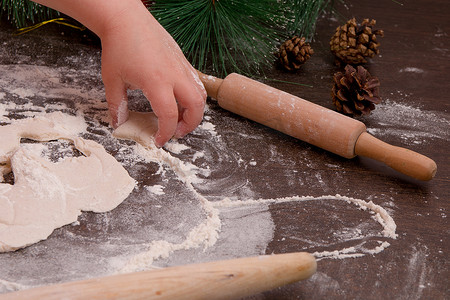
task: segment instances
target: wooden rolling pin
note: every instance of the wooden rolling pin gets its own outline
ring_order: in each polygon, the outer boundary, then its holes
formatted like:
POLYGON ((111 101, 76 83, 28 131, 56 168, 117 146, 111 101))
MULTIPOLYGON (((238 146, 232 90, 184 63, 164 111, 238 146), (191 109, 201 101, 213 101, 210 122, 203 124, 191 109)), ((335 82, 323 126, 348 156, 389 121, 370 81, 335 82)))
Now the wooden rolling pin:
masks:
POLYGON ((118 275, 41 287, 0 295, 0 300, 12 299, 16 300, 43 299, 47 300, 74 299, 146 299, 151 300, 156 299, 160 300, 223 299, 238 299, 308 278, 316 271, 316 262, 313 256, 304 252, 296 253, 261 256, 166 268, 157 270, 118 275))
POLYGON ((210 97, 216 99, 222 108, 277 130, 346 158, 352 158, 359 155, 371 158, 382 162, 399 172, 420 180, 429 180, 433 178, 437 169, 436 163, 427 157, 407 149, 390 145, 372 136, 366 132, 366 126, 361 122, 305 100, 235 73, 228 75, 224 80, 208 75, 203 74, 199 72, 200 77, 210 97))

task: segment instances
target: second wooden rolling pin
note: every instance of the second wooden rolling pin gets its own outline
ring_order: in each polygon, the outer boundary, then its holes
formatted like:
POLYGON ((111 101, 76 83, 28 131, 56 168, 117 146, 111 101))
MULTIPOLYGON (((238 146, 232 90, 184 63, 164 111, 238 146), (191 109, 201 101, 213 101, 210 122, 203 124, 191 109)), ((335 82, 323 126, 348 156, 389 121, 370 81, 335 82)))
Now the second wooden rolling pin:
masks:
POLYGON ((210 300, 227 299, 238 299, 308 278, 315 273, 317 265, 314 257, 310 254, 303 252, 260 256, 173 267, 150 271, 146 271, 85 280, 41 287, 0 295, 0 300, 18 300, 41 299, 49 300, 72 299, 88 299, 92 300, 109 299, 183 300, 200 299, 210 300))
POLYGON ((432 159, 410 150, 390 145, 372 136, 366 132, 366 126, 361 122, 303 99, 271 87, 241 75, 233 73, 222 79, 200 73, 200 77, 210 97, 216 99, 222 108, 277 130, 346 158, 352 158, 359 155, 371 158, 382 162, 394 169, 411 177, 421 180, 429 180, 433 178, 437 169, 436 163, 432 159))

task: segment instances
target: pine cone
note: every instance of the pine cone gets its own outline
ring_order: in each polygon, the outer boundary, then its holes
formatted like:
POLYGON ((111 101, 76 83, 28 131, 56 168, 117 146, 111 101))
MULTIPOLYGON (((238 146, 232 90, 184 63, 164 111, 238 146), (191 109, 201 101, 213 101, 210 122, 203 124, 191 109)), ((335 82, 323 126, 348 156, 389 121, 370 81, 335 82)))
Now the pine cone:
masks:
POLYGON ((290 71, 295 71, 299 69, 314 52, 309 43, 307 43, 304 37, 295 36, 285 41, 281 46, 277 54, 278 60, 281 66, 290 71))
POLYGON ((383 30, 374 30, 373 27, 377 22, 374 20, 364 19, 362 23, 358 25, 355 18, 353 18, 343 25, 336 28, 336 32, 330 41, 330 47, 331 51, 336 57, 340 61, 344 63, 357 65, 358 64, 367 63, 366 57, 372 58, 377 54, 379 54, 379 49, 380 44, 377 40, 377 34, 383 38, 384 34, 383 30))
POLYGON ((334 75, 334 85, 332 89, 332 100, 338 111, 348 115, 353 115, 357 116, 364 115, 368 115, 375 108, 375 104, 378 104, 382 101, 378 94, 380 83, 377 77, 372 77, 368 71, 363 66, 358 66, 356 71, 350 64, 345 67, 345 74, 339 72, 334 75))

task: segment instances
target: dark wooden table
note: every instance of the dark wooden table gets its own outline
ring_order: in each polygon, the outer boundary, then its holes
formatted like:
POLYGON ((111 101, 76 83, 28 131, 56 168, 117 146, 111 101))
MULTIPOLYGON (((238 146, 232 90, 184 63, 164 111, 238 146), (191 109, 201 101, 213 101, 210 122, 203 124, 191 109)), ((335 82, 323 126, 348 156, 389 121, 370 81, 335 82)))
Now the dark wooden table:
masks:
MULTIPOLYGON (((163 266, 251 255, 303 251, 323 253, 355 247, 362 257, 344 258, 333 255, 319 259, 317 273, 310 279, 255 296, 250 299, 446 299, 450 298, 448 257, 449 239, 448 213, 450 194, 450 116, 449 112, 450 100, 448 77, 450 66, 450 6, 444 0, 420 1, 404 1, 402 5, 395 1, 363 1, 347 1, 346 7, 339 6, 340 19, 325 17, 320 19, 312 46, 316 53, 298 73, 290 74, 274 69, 268 74, 270 78, 306 84, 302 86, 270 81, 266 83, 333 110, 330 95, 333 74, 340 70, 334 63, 328 44, 334 29, 351 17, 377 19, 377 26, 385 31, 385 37, 381 39, 381 53, 365 66, 382 81, 380 91, 383 101, 372 114, 361 119, 373 135, 391 144, 411 149, 435 160, 438 166, 436 177, 428 182, 421 182, 402 175, 377 162, 362 157, 347 160, 222 110, 212 100, 206 116, 221 137, 221 147, 212 145, 210 134, 198 132, 181 141, 193 149, 204 147, 211 157, 203 162, 211 165, 210 182, 196 188, 213 202, 225 196, 234 199, 263 199, 299 196, 341 195, 372 202, 384 208, 395 221, 397 239, 380 235, 381 226, 369 213, 343 201, 320 200, 303 202, 293 201, 254 207, 239 215, 228 209, 222 212, 224 226, 216 246, 203 252, 199 250, 159 262, 163 266), (248 250, 232 250, 237 245, 232 238, 240 231, 239 244, 249 243, 248 250), (368 254, 383 242, 390 245, 378 253, 368 254), (262 242, 256 242, 262 233, 270 235, 262 242), (264 214, 267 222, 251 221, 264 214), (266 231, 251 226, 268 225, 266 231), (237 231, 231 229, 233 223, 242 228, 237 231)), ((100 50, 90 38, 69 29, 52 25, 21 36, 12 36, 13 29, 3 20, 0 36, 0 67, 10 72, 24 66, 44 66, 49 69, 66 70, 59 83, 82 89, 96 89, 101 94, 102 86, 99 74, 100 50)), ((145 210, 145 205, 128 200, 106 217, 88 213, 82 215, 79 226, 69 226, 55 231, 49 240, 13 253, 0 254, 0 280, 15 281, 28 263, 34 259, 46 265, 31 266, 24 276, 32 276, 41 268, 47 268, 49 273, 70 258, 55 254, 51 259, 49 252, 64 249, 66 239, 71 248, 89 249, 96 238, 105 240, 105 233, 114 236, 114 230, 125 229, 109 223, 134 209, 145 210), (69 240, 68 233, 85 238, 69 240), (98 224, 88 226, 88 221, 98 224)), ((162 220, 176 217, 182 223, 197 213, 195 208, 189 209, 187 216, 183 210, 193 204, 179 190, 180 202, 170 199, 170 210, 153 213, 151 209, 142 216, 143 227, 163 230, 162 220)), ((158 166, 147 166, 140 186, 162 184, 156 173, 158 166)), ((36 282, 29 280, 30 285, 63 281, 82 277, 61 275, 48 281, 36 282)), ((149 206, 162 207, 167 199, 155 195, 149 206)), ((76 110, 71 101, 79 101, 80 94, 72 99, 54 99, 76 110)), ((0 92, 6 90, 13 81, 2 81, 6 74, 0 74, 0 92)), ((17 95, 6 92, 2 101, 21 101, 17 95)), ((36 94, 29 97, 35 103, 49 99, 36 94)), ((82 267, 90 264, 87 259, 74 262, 82 267)), ((89 275, 105 274, 98 270, 90 270, 89 275)), ((182 236, 186 231, 177 227, 174 231, 182 236)), ((140 109, 146 105, 133 104, 131 108, 140 109)), ((128 169, 132 175, 139 171, 128 169)))

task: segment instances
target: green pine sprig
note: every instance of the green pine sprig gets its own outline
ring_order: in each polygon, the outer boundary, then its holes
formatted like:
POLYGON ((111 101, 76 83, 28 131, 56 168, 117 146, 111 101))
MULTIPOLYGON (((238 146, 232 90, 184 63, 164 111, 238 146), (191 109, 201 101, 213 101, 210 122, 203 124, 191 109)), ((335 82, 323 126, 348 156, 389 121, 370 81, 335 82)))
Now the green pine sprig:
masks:
POLYGON ((299 35, 311 39, 315 31, 315 26, 317 21, 320 16, 328 7, 332 7, 333 0, 285 0, 284 3, 288 8, 288 11, 284 14, 291 19, 287 22, 288 24, 286 30, 289 36, 299 35))
POLYGON ((54 10, 28 0, 1 0, 0 15, 6 13, 8 19, 12 24, 18 28, 22 28, 28 25, 47 20, 55 17, 60 14, 54 10))
POLYGON ((184 0, 159 0, 149 8, 152 13, 178 43, 192 64, 200 70, 222 76, 232 72, 237 72, 247 74, 259 74, 263 68, 273 64, 273 54, 281 43, 291 35, 295 34, 310 38, 314 32, 315 24, 319 15, 328 4, 329 0, 184 0))

